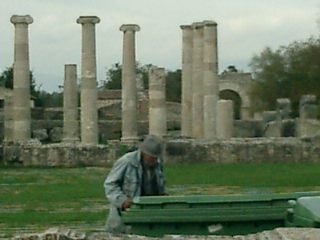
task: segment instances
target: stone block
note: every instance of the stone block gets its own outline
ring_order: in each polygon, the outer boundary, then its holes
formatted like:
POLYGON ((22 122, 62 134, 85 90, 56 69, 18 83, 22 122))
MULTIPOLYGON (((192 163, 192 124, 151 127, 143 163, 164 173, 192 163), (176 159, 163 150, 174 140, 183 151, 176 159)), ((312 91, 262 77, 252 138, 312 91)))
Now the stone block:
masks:
POLYGON ((288 119, 291 112, 291 103, 290 99, 286 98, 281 98, 276 100, 277 104, 276 103, 277 110, 277 114, 280 119, 288 119))
POLYGON ((303 119, 316 119, 318 111, 317 113, 318 108, 316 100, 317 100, 315 95, 303 95, 300 100, 299 105, 299 110, 300 118, 303 119))
POLYGON ((61 142, 63 137, 63 129, 60 127, 56 127, 52 128, 49 132, 49 138, 51 142, 61 142))
POLYGON ((315 136, 320 129, 320 121, 315 119, 304 119, 300 118, 296 120, 296 136, 299 137, 310 137, 315 136))
POLYGON ((281 123, 280 125, 278 121, 271 121, 266 124, 265 123, 263 135, 265 137, 281 137, 281 123))
POLYGON ((49 137, 46 129, 36 129, 32 131, 32 137, 38 139, 40 141, 46 141, 48 138, 49 137))
POLYGON ((261 121, 253 120, 235 120, 234 123, 234 133, 236 138, 241 138, 258 137, 262 137, 262 125, 261 121))

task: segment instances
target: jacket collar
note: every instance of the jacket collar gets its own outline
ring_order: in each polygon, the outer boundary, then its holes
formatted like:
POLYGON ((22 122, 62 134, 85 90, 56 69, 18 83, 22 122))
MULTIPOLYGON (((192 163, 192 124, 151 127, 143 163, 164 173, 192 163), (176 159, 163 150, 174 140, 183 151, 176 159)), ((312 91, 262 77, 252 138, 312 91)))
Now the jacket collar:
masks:
POLYGON ((141 152, 139 148, 138 151, 137 149, 135 155, 136 155, 134 159, 133 160, 132 162, 131 160, 131 164, 136 167, 138 168, 141 163, 140 161, 141 157, 141 152))

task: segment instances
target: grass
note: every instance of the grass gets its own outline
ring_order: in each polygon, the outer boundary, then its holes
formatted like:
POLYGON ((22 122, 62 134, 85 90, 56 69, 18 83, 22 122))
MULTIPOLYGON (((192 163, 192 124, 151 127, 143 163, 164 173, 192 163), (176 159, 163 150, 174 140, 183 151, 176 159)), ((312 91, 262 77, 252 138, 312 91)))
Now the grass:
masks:
MULTIPOLYGON (((70 169, 50 168, 10 168, 0 167, 0 235, 4 232, 8 237, 19 229, 33 229, 42 230, 51 226, 63 226, 67 227, 74 226, 78 228, 85 226, 92 229, 103 228, 108 207, 108 203, 104 195, 103 182, 109 170, 105 168, 74 168, 70 169)), ((167 181, 167 190, 170 195, 209 194, 246 193, 275 192, 287 192, 320 190, 320 165, 312 164, 189 164, 169 165, 165 166, 165 173, 167 181)))
POLYGON ((174 165, 167 167, 166 174, 169 184, 212 184, 218 186, 229 186, 252 187, 299 187, 312 186, 320 180, 319 170, 320 172, 320 165, 314 164, 270 164, 212 164, 174 165))

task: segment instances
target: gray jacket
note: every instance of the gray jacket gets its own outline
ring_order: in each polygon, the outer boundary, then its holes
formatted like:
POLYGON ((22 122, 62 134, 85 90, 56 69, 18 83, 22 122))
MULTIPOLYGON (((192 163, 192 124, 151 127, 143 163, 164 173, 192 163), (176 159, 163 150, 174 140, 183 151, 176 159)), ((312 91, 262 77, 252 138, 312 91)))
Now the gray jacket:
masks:
MULTIPOLYGON (((122 205, 128 198, 132 198, 136 196, 140 196, 141 194, 142 175, 141 154, 140 150, 135 150, 137 151, 127 153, 115 162, 104 183, 105 193, 110 203, 109 215, 107 219, 107 231, 114 233, 120 233, 125 231, 125 227, 121 219, 121 209, 122 205)), ((159 188, 158 190, 161 195, 165 192, 164 185, 164 178, 162 168, 162 160, 158 157, 158 163, 156 167, 156 174, 159 188)))

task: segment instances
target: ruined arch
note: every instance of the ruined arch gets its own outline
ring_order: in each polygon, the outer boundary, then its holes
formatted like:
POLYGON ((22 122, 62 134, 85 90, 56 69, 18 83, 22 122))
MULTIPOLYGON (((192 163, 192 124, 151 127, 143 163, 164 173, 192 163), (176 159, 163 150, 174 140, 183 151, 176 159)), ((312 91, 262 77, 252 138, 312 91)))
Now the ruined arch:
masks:
POLYGON ((227 89, 219 92, 219 99, 224 99, 231 100, 233 101, 234 111, 234 119, 238 120, 241 119, 241 110, 242 100, 240 96, 237 92, 227 89))
POLYGON ((232 92, 239 96, 241 105, 240 104, 240 109, 239 118, 243 120, 249 119, 251 118, 249 108, 250 110, 250 106, 249 87, 251 86, 245 85, 244 87, 243 82, 239 83, 235 80, 229 80, 223 79, 219 81, 219 94, 227 91, 232 92))

